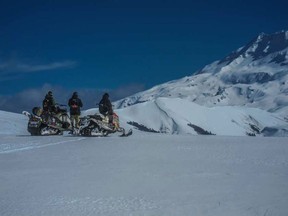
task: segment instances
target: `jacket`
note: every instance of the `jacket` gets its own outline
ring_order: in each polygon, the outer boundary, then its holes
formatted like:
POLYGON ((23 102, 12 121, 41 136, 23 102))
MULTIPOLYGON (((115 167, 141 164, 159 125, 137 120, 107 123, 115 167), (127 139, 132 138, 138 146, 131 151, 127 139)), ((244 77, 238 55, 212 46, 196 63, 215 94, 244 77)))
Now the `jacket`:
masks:
POLYGON ((104 115, 112 115, 113 113, 112 105, 109 99, 106 95, 104 95, 99 103, 99 112, 104 115))
POLYGON ((80 109, 83 105, 81 99, 80 99, 77 97, 71 97, 69 100, 68 104, 70 108, 70 115, 80 115, 81 113, 80 109))

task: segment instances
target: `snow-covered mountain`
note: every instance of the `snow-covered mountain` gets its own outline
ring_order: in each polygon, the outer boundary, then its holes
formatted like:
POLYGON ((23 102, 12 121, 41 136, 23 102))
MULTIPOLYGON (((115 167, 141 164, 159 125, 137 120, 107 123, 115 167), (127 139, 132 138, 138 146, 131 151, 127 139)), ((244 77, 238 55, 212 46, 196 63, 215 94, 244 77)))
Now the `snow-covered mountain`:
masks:
POLYGON ((184 98, 195 103, 209 107, 220 106, 242 106, 258 108, 271 112, 276 112, 284 117, 288 119, 288 30, 269 35, 262 33, 246 45, 233 52, 221 60, 216 61, 206 66, 193 75, 159 85, 156 86, 146 91, 135 94, 131 96, 115 102, 115 107, 122 108, 147 101, 151 101, 159 97, 180 98, 184 98))

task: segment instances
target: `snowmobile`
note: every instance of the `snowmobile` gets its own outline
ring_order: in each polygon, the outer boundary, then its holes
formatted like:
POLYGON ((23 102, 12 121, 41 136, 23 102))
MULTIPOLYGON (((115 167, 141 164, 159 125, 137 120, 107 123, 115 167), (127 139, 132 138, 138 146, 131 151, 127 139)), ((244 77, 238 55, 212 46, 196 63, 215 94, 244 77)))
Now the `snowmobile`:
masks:
POLYGON ((85 116, 80 118, 80 126, 78 131, 78 135, 85 136, 90 136, 103 137, 108 135, 109 134, 117 132, 123 133, 119 136, 121 137, 126 137, 132 135, 132 129, 130 129, 126 134, 124 128, 120 127, 118 114, 114 113, 113 112, 112 121, 113 122, 109 123, 109 116, 105 116, 99 113, 94 114, 96 115, 91 115, 85 116))
POLYGON ((40 107, 35 107, 32 109, 32 113, 26 112, 28 111, 23 111, 22 114, 26 115, 29 119, 27 128, 29 133, 33 136, 50 135, 59 135, 63 134, 63 131, 72 131, 71 122, 69 115, 67 113, 67 109, 62 107, 65 105, 57 105, 55 109, 55 112, 51 113, 44 112, 40 107))

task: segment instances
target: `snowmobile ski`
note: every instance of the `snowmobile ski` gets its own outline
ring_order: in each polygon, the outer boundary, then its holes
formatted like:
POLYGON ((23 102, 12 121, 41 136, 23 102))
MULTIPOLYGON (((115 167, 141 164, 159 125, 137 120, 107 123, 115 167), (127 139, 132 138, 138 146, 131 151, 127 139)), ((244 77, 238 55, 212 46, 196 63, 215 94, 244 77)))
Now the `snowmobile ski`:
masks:
POLYGON ((132 129, 130 129, 126 134, 124 129, 124 131, 123 134, 119 135, 119 137, 127 137, 132 135, 133 133, 132 129))

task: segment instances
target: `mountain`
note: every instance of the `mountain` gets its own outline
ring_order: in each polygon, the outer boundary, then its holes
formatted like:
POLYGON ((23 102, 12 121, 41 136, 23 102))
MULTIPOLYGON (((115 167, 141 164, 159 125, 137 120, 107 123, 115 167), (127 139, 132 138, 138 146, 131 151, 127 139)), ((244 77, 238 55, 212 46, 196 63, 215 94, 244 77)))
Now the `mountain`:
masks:
POLYGON ((160 97, 185 99, 207 107, 222 106, 240 106, 258 108, 271 112, 277 113, 288 120, 288 31, 283 31, 272 34, 266 34, 262 33, 246 45, 238 49, 222 59, 214 62, 206 66, 194 74, 180 79, 165 83, 115 102, 114 104, 116 108, 122 108, 141 103, 154 100, 160 97))

